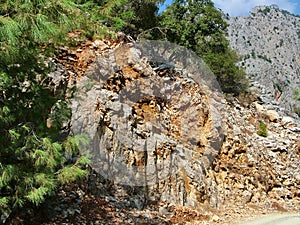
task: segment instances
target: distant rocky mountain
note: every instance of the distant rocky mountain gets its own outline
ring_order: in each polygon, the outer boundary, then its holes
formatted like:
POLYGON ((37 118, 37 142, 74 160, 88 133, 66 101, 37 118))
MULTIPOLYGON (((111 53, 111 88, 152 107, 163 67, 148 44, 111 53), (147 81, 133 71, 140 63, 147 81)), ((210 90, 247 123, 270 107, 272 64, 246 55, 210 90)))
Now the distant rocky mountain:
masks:
POLYGON ((292 14, 284 10, 280 9, 275 5, 270 6, 259 6, 253 9, 249 16, 245 17, 225 17, 229 25, 228 32, 228 37, 231 47, 238 52, 241 57, 241 64, 245 69, 250 81, 250 90, 257 95, 262 104, 266 105, 267 109, 274 109, 283 114, 287 113, 296 117, 300 115, 300 101, 296 99, 296 95, 299 94, 300 86, 300 16, 292 14))

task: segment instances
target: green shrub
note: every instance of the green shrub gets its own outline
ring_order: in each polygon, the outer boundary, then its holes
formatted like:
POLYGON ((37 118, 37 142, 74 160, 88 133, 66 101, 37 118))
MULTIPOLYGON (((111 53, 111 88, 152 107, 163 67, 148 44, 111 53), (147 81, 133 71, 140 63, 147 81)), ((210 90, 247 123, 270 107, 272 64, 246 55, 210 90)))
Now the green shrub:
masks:
POLYGON ((263 9, 259 9, 259 11, 257 12, 262 13, 265 15, 266 15, 271 11, 270 7, 266 7, 266 8, 262 10, 263 9))
POLYGON ((259 126, 259 130, 257 132, 258 135, 263 137, 267 137, 268 135, 267 129, 267 125, 265 123, 261 122, 260 122, 259 126))
POLYGON ((294 91, 295 99, 295 100, 300 101, 300 91, 296 90, 294 91))

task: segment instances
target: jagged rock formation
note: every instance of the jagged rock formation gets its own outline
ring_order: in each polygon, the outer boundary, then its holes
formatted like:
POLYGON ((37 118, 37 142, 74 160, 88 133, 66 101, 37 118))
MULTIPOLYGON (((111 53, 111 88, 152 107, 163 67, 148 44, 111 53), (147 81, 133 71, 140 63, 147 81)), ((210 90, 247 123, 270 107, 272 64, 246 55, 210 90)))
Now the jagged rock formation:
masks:
MULTIPOLYGON (((175 45, 162 42, 150 42, 135 45, 128 44, 113 51, 108 51, 99 56, 94 65, 87 71, 86 76, 79 81, 77 86, 80 91, 76 96, 78 100, 73 102, 73 132, 78 133, 88 133, 91 143, 89 149, 93 155, 92 168, 107 180, 115 184, 135 187, 140 186, 145 186, 147 190, 143 195, 152 200, 163 200, 182 205, 197 206, 203 202, 203 192, 215 199, 215 194, 209 193, 210 184, 206 182, 205 173, 218 154, 223 141, 223 137, 225 100, 215 87, 217 83, 199 58, 182 48, 176 49, 175 45), (172 57, 173 62, 184 63, 181 69, 169 64, 167 59, 176 50, 176 58, 172 57)), ((144 204, 139 201, 135 205, 139 207, 144 204)))
POLYGON ((266 105, 267 108, 274 109, 279 112, 286 113, 291 113, 299 108, 299 101, 295 101, 295 91, 300 89, 300 17, 293 15, 286 11, 280 9, 274 5, 272 6, 262 6, 254 8, 248 17, 226 17, 228 24, 229 22, 228 37, 231 47, 238 52, 242 59, 241 64, 245 69, 250 81, 250 88, 253 93, 257 94, 262 104, 266 105))
POLYGON ((270 207, 282 206, 284 208, 300 208, 300 191, 299 193, 300 177, 299 161, 300 159, 300 148, 299 135, 300 129, 290 117, 277 117, 277 121, 269 112, 256 102, 245 107, 242 100, 236 99, 227 106, 228 124, 227 136, 220 153, 211 170, 217 182, 218 188, 219 200, 224 202, 231 201, 232 204, 240 204, 253 203, 258 204, 263 203, 270 207), (258 136, 259 125, 262 121, 267 125, 267 137, 258 136))
MULTIPOLYGON (((93 178, 93 190, 101 194, 108 193, 118 200, 124 199, 124 207, 135 207, 141 209, 151 200, 164 201, 199 209, 204 206, 220 208, 226 205, 234 207, 240 204, 251 203, 277 209, 299 210, 300 194, 299 162, 300 158, 300 130, 293 118, 280 115, 267 107, 241 97, 225 101, 218 92, 213 81, 205 79, 210 75, 201 64, 196 66, 197 61, 183 61, 189 58, 186 54, 179 54, 175 64, 169 65, 161 58, 144 57, 140 50, 128 44, 116 52, 103 42, 96 59, 82 77, 76 79, 79 92, 73 101, 72 109, 73 113, 72 121, 74 133, 86 132, 92 141, 89 150, 93 156, 92 166, 96 174, 93 178), (267 124, 267 138, 257 135, 260 123, 267 124)), ((167 52, 162 48, 156 48, 154 56, 167 52)), ((147 47, 145 52, 151 52, 151 48, 147 47)), ((164 213, 170 215, 172 211, 164 213)), ((170 58, 170 54, 165 54, 170 58)))

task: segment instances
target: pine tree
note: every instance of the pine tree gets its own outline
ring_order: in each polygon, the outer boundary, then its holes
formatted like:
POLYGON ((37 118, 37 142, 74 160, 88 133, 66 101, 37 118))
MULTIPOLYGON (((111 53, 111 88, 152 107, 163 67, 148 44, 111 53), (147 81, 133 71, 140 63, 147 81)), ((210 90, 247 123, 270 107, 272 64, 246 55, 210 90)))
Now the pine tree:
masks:
POLYGON ((175 0, 163 13, 161 17, 161 26, 167 28, 167 36, 169 41, 173 42, 186 47, 192 50, 202 57, 215 75, 221 86, 224 92, 234 93, 238 93, 246 89, 247 84, 244 71, 235 65, 238 60, 238 58, 235 52, 230 49, 229 44, 225 37, 227 26, 226 22, 223 20, 221 12, 217 10, 211 0, 175 0))
POLYGON ((103 16, 103 19, 107 25, 113 27, 117 31, 122 31, 133 36, 136 36, 143 31, 154 27, 158 25, 158 19, 156 15, 158 11, 158 5, 165 0, 116 0, 110 1, 111 0, 101 1, 93 0, 99 6, 103 16))
POLYGON ((30 204, 38 205, 60 185, 72 181, 87 174, 83 166, 88 162, 86 156, 80 156, 78 142, 84 142, 84 139, 78 137, 60 138, 62 124, 70 118, 70 112, 65 92, 56 93, 50 87, 51 80, 48 75, 51 70, 51 64, 47 64, 46 59, 52 52, 54 47, 60 44, 69 31, 85 26, 85 18, 79 17, 81 13, 80 6, 69 0, 16 0, 12 1, 8 0, 0 2, 0 127, 0 213, 4 219, 17 208, 30 204), (73 157, 78 157, 75 163, 69 160, 73 157), (47 125, 47 121, 52 121, 51 125, 47 125))

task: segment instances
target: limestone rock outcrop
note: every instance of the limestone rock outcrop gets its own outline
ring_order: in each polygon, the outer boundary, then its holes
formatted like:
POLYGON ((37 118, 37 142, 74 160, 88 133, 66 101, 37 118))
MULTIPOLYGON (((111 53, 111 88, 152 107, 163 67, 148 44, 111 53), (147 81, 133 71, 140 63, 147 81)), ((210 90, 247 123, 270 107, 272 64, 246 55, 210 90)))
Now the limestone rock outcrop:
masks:
POLYGON ((290 117, 282 117, 275 121, 271 122, 265 114, 258 111, 255 103, 251 104, 248 108, 243 107, 243 103, 236 100, 228 105, 227 111, 228 115, 228 130, 226 139, 219 155, 212 165, 211 172, 216 179, 220 201, 224 203, 230 200, 231 204, 242 205, 248 203, 253 203, 258 205, 262 203, 271 208, 278 206, 287 209, 299 209, 300 205, 300 198, 299 193, 300 181, 299 177, 300 171, 299 165, 300 155, 300 131, 295 121, 290 117), (259 125, 263 121, 267 126, 268 137, 263 137, 258 135, 259 125))
POLYGON ((267 109, 274 109, 283 114, 289 113, 292 117, 297 117, 296 112, 299 114, 300 103, 295 99, 295 92, 299 91, 300 83, 300 17, 292 14, 273 5, 274 6, 259 6, 253 9, 249 16, 241 17, 225 17, 229 25, 228 30, 228 39, 232 48, 238 52, 242 59, 240 65, 244 67, 250 82, 250 90, 258 96, 261 103, 265 105, 267 109))
POLYGON ((87 134, 90 139, 90 145, 86 147, 92 157, 91 166, 95 173, 93 190, 100 193, 109 193, 114 198, 125 199, 124 206, 141 209, 150 201, 160 201, 195 208, 203 206, 218 207, 228 204, 232 206, 250 203, 295 210, 300 208, 300 175, 299 165, 300 157, 299 128, 294 118, 282 115, 257 102, 246 103, 241 99, 235 98, 225 101, 210 73, 200 59, 173 45, 167 45, 169 51, 165 51, 165 45, 150 44, 145 46, 129 43, 118 49, 107 48, 99 53, 84 75, 76 80, 78 92, 72 102, 72 127, 75 134, 87 134), (267 137, 258 136, 259 123, 266 123, 267 137))
MULTIPOLYGON (((204 202, 203 195, 215 197, 216 193, 209 193, 210 184, 205 181, 206 172, 215 158, 219 153, 224 137, 225 119, 225 101, 218 89, 218 85, 209 72, 204 63, 193 54, 180 47, 161 42, 151 42, 139 44, 127 44, 113 51, 107 51, 100 55, 83 78, 79 79, 77 84, 78 92, 72 105, 73 113, 73 133, 78 134, 87 134, 91 142, 88 149, 92 155, 92 168, 111 183, 121 186, 144 186, 146 199, 170 201, 175 204, 187 205, 195 207, 204 202), (178 57, 172 58, 174 63, 182 63, 183 67, 176 67, 170 64, 170 54, 175 49, 178 57)), ((137 202, 135 206, 139 207, 143 203, 137 202)))

